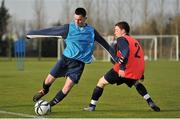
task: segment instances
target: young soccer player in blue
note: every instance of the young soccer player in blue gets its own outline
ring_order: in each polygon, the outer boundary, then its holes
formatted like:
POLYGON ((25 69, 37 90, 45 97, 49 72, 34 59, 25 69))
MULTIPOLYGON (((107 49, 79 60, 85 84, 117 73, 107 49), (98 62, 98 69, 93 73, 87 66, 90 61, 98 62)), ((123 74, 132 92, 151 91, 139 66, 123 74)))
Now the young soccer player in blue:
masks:
POLYGON ((65 39, 66 47, 64 50, 63 54, 62 59, 58 61, 54 67, 52 69, 43 83, 43 88, 34 95, 33 100, 35 102, 48 93, 51 85, 55 80, 56 78, 61 77, 65 77, 67 78, 64 85, 62 89, 59 90, 53 99, 49 102, 51 106, 53 106, 60 102, 70 91, 75 84, 77 84, 83 72, 85 64, 91 63, 92 61, 92 57, 94 46, 94 42, 96 41, 108 51, 116 62, 118 62, 118 59, 115 54, 114 51, 109 45, 99 34, 94 28, 86 23, 86 12, 84 8, 77 8, 75 11, 74 17, 74 21, 62 26, 45 29, 34 31, 32 31, 27 34, 27 38, 48 37, 55 37, 62 36, 63 39, 65 39))

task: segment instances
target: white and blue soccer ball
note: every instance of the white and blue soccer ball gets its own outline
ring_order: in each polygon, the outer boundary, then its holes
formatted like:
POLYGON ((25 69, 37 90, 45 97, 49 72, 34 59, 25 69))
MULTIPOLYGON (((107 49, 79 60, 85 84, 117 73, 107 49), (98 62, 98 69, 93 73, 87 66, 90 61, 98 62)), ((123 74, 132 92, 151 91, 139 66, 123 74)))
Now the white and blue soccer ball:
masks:
POLYGON ((49 112, 50 114, 51 109, 50 105, 47 101, 43 100, 38 100, 40 101, 37 101, 34 107, 35 109, 35 113, 40 116, 47 115, 49 112))

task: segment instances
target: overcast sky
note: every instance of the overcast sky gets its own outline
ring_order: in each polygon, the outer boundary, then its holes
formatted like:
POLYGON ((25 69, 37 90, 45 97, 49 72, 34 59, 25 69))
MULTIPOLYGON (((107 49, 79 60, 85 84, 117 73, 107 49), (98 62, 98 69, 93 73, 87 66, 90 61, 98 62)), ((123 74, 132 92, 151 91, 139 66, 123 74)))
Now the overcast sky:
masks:
MULTIPOLYGON (((16 19, 21 20, 33 20, 33 18, 34 14, 35 14, 33 9, 34 7, 35 0, 5 0, 5 5, 8 9, 11 15, 16 17, 16 19)), ((46 19, 47 23, 50 23, 58 21, 58 20, 61 16, 62 10, 61 8, 62 4, 62 0, 44 0, 45 9, 46 15, 46 19)), ((174 7, 176 0, 164 0, 166 4, 165 3, 164 10, 167 13, 173 14, 175 6, 174 7)), ((151 3, 152 11, 157 12, 155 11, 160 9, 159 8, 158 6, 153 7, 154 5, 155 4, 151 3)), ((156 0, 149 0, 152 1, 158 1, 156 0)), ((136 0, 139 1, 144 1, 142 0, 136 0)), ((1 0, 0 0, 1 3, 3 1, 1 0)))
MULTIPOLYGON (((33 18, 34 14, 35 14, 33 9, 34 9, 35 0, 5 0, 5 5, 9 11, 10 13, 14 18, 14 15, 17 19, 22 20, 33 20, 33 18)), ((46 13, 47 11, 47 21, 52 22, 57 21, 57 19, 58 19, 60 15, 59 16, 58 11, 60 11, 59 7, 61 3, 60 0, 44 0, 45 10, 46 13)), ((0 0, 1 1, 3 0, 0 0)))

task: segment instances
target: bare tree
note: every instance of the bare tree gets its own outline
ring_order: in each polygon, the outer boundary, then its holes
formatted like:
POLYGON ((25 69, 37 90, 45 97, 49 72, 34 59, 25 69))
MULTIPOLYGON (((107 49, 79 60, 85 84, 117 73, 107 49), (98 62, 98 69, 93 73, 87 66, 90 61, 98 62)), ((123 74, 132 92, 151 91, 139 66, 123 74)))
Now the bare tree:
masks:
POLYGON ((93 12, 92 6, 93 4, 93 0, 84 0, 82 1, 86 9, 88 18, 87 21, 88 23, 93 24, 93 14, 92 16, 93 12))
POLYGON ((101 1, 99 0, 96 2, 96 23, 95 21, 96 24, 95 25, 99 32, 100 31, 102 30, 101 26, 101 22, 100 24, 101 20, 100 18, 101 18, 100 10, 101 8, 100 7, 101 1))
MULTIPOLYGON (((164 12, 164 8, 163 10, 164 4, 164 0, 160 0, 160 22, 161 20, 160 25, 160 35, 164 34, 163 33, 163 21, 164 17, 163 19, 164 15, 163 16, 164 12)), ((161 58, 163 50, 162 43, 162 38, 160 38, 160 53, 159 54, 161 58)))
MULTIPOLYGON (((134 19, 136 16, 136 11, 135 7, 137 7, 138 2, 135 0, 126 0, 126 5, 127 5, 129 9, 127 10, 130 10, 125 13, 126 14, 129 16, 126 16, 128 18, 129 17, 129 22, 132 29, 135 29, 134 28, 133 23, 134 25, 135 19, 134 19)), ((132 31, 134 30, 130 30, 132 31)), ((126 9, 127 9, 127 8, 126 7, 126 9)))
POLYGON ((62 16, 64 17, 64 21, 68 22, 67 21, 69 22, 70 20, 70 3, 71 5, 70 0, 65 0, 61 3, 63 3, 62 9, 63 7, 63 12, 62 16))
MULTIPOLYGON (((44 0, 35 0, 35 9, 34 7, 35 13, 35 19, 36 23, 35 21, 36 25, 36 28, 39 29, 43 27, 44 27, 45 23, 45 15, 44 4, 44 0)), ((42 46, 42 42, 40 38, 38 41, 38 60, 41 60, 41 52, 42 48, 41 50, 42 46)))
POLYGON ((147 21, 148 17, 148 0, 143 0, 142 6, 143 8, 143 13, 142 24, 143 22, 142 26, 143 28, 142 27, 140 33, 143 34, 145 34, 147 31, 148 23, 148 19, 147 21))
POLYGON ((44 9, 45 5, 44 7, 44 1, 42 0, 35 0, 35 4, 34 9, 35 13, 36 27, 38 29, 42 28, 43 26, 44 28, 45 22, 45 7, 44 9))
POLYGON ((179 0, 176 0, 176 16, 177 16, 175 20, 175 30, 176 34, 179 34, 178 29, 178 14, 180 14, 180 10, 179 12, 180 8, 179 10, 179 4, 180 4, 179 0))
POLYGON ((148 0, 144 0, 144 19, 145 23, 147 23, 148 11, 148 0))
POLYGON ((110 0, 105 0, 104 4, 105 8, 104 11, 105 11, 104 15, 105 13, 104 18, 105 19, 103 23, 104 25, 103 24, 104 28, 102 29, 104 29, 104 33, 107 34, 109 34, 109 28, 111 28, 109 17, 110 16, 109 11, 110 13, 109 4, 110 6, 109 1, 110 0))

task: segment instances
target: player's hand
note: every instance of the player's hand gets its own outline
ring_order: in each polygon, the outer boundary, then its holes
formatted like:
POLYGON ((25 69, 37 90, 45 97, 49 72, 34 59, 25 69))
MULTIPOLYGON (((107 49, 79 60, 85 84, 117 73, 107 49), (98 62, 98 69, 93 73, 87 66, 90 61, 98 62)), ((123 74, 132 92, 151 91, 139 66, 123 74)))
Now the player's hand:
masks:
POLYGON ((142 75, 142 77, 140 79, 141 82, 145 81, 144 80, 144 75, 142 75))
POLYGON ((125 75, 125 71, 123 70, 119 70, 118 73, 119 77, 124 77, 125 75))
POLYGON ((121 64, 124 62, 124 57, 118 57, 118 63, 121 64))

